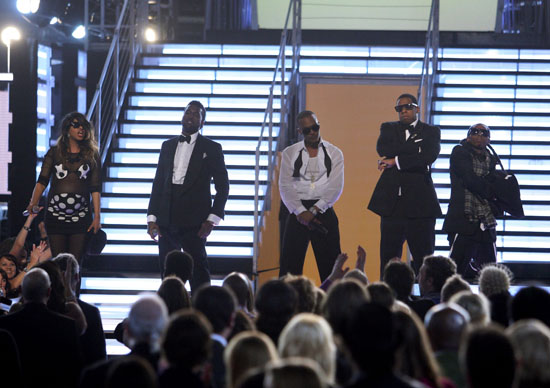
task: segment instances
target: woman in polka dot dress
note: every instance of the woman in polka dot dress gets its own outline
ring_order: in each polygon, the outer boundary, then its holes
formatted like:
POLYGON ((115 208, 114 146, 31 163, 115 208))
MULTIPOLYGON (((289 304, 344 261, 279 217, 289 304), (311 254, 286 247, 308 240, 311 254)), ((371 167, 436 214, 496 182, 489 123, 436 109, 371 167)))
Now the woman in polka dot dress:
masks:
POLYGON ((41 196, 51 179, 51 184, 47 198, 45 222, 53 255, 65 252, 72 253, 80 263, 86 240, 86 232, 92 231, 96 234, 100 227, 100 206, 101 170, 97 144, 94 138, 93 128, 84 115, 77 112, 71 112, 63 118, 61 124, 61 135, 58 139, 56 146, 50 148, 45 156, 40 175, 33 192, 32 198, 27 209, 30 213, 36 207, 41 196), (93 208, 90 202, 91 193, 93 208))

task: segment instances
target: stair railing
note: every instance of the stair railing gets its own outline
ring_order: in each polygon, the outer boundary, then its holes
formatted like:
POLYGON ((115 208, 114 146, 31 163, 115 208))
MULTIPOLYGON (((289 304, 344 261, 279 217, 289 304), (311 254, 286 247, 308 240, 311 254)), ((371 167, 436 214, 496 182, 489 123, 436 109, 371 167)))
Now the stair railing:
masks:
POLYGON ((96 128, 96 138, 99 145, 101 161, 104 165, 110 145, 117 130, 119 117, 129 83, 133 74, 136 59, 141 47, 140 40, 141 27, 144 25, 146 0, 125 0, 118 20, 104 66, 98 82, 97 88, 86 116, 96 128))
POLYGON ((419 103, 422 109, 422 121, 429 123, 431 121, 432 101, 434 88, 438 66, 439 32, 439 12, 440 0, 432 0, 429 20, 426 35, 425 50, 424 54, 421 79, 418 91, 418 95, 419 103))
POLYGON ((295 97, 297 93, 299 81, 299 69, 301 38, 301 0, 290 0, 285 22, 280 41, 279 53, 277 58, 266 109, 258 142, 255 151, 255 172, 254 205, 253 264, 252 273, 257 275, 257 263, 259 251, 259 245, 265 212, 271 210, 271 183, 273 179, 274 169, 277 159, 277 150, 282 148, 285 144, 288 128, 289 119, 295 116, 295 97), (277 142, 277 147, 273 147, 274 141, 273 132, 274 96, 278 82, 280 87, 280 108, 279 131, 277 142), (267 148, 267 184, 265 190, 263 204, 260 209, 260 181, 261 157, 267 148), (291 52, 291 63, 288 68, 287 57, 291 52), (290 71, 290 80, 286 79, 287 71, 290 71), (267 135, 263 134, 267 127, 267 135), (267 147, 264 146, 267 141, 267 147))

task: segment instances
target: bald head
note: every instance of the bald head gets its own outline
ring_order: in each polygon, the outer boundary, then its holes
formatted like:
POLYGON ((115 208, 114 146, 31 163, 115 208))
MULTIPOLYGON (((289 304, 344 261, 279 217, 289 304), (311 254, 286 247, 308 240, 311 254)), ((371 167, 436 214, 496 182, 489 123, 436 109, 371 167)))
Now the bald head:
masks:
POLYGON ((160 297, 154 294, 143 296, 132 305, 128 318, 128 327, 127 325, 128 334, 131 338, 130 347, 139 342, 146 343, 153 347, 157 347, 159 343, 159 339, 168 319, 168 313, 166 305, 160 297))
POLYGON ((453 304, 439 304, 430 309, 426 315, 425 320, 426 328, 434 351, 447 350, 458 350, 461 341, 461 337, 467 326, 469 321, 469 315, 464 309, 457 305, 453 304))
POLYGON ((23 279, 22 284, 22 293, 25 303, 41 303, 45 304, 48 300, 51 283, 48 274, 42 268, 35 268, 28 272, 23 279))

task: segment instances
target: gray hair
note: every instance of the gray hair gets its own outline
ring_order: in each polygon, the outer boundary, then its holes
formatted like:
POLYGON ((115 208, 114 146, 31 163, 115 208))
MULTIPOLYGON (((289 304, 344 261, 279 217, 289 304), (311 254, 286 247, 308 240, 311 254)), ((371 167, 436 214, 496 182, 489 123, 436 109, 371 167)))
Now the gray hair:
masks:
POLYGON ((158 295, 154 294, 145 294, 133 304, 130 310, 128 318, 128 331, 131 339, 130 348, 137 343, 142 342, 148 343, 152 348, 158 348, 161 335, 168 321, 168 313, 166 305, 158 295))
POLYGON ((22 284, 22 295, 26 303, 27 302, 45 302, 48 297, 48 291, 51 285, 51 282, 47 272, 40 268, 34 268, 27 273, 23 279, 22 284))

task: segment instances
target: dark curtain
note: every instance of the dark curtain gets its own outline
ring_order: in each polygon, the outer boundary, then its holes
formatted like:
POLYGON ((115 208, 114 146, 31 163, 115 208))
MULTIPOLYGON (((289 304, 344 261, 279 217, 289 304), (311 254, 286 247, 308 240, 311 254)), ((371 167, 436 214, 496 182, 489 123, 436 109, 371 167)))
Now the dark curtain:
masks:
POLYGON ((206 5, 206 23, 205 28, 208 30, 234 31, 247 30, 254 30, 258 29, 257 14, 257 0, 207 0, 206 5))

